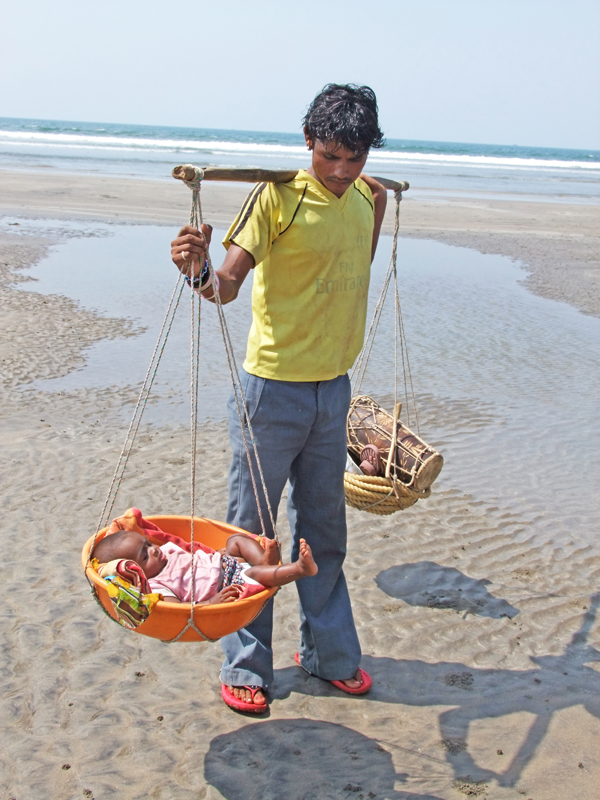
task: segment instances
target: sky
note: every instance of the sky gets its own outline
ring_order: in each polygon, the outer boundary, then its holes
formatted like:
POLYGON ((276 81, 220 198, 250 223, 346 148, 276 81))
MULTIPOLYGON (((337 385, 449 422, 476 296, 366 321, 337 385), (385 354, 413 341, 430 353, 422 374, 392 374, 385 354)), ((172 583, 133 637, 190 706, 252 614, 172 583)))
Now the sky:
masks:
POLYGON ((312 97, 328 82, 368 84, 377 92, 382 127, 389 138, 600 149, 600 0, 304 0, 294 3, 284 0, 101 0, 95 4, 72 0, 22 0, 4 4, 0 29, 0 116, 193 127, 295 132, 312 97))

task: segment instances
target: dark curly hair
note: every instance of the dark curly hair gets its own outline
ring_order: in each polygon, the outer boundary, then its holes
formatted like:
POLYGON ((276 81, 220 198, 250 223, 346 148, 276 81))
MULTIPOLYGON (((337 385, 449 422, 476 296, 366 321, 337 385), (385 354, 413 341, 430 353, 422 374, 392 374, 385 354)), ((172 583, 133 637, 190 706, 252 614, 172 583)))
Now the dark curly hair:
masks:
POLYGON ((369 86, 327 84, 311 103, 303 120, 304 130, 313 141, 318 140, 324 143, 335 142, 360 155, 368 152, 371 147, 378 148, 386 144, 378 123, 378 108, 375 94, 369 86))

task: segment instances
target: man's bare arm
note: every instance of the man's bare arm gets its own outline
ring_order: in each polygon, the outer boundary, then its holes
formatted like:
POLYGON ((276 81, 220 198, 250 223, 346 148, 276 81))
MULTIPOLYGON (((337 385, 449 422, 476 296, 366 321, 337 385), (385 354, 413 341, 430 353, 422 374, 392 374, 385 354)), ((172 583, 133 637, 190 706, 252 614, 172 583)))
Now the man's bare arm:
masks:
MULTIPOLYGON (((219 284, 219 294, 222 305, 228 303, 237 298, 240 289, 249 272, 254 266, 254 259, 247 251, 237 245, 231 243, 222 266, 216 273, 219 284)), ((202 292, 202 297, 214 303, 214 289, 212 285, 202 292)))
POLYGON ((371 262, 374 258, 387 203, 387 190, 379 183, 371 177, 365 174, 361 174, 360 177, 370 188, 374 199, 374 225, 372 245, 371 262))

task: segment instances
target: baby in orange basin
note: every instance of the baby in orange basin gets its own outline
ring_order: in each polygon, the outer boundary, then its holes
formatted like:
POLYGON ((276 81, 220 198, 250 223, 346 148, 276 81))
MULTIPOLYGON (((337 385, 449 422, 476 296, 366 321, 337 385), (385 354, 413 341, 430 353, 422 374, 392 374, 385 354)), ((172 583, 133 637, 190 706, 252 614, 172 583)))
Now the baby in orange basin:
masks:
MULTIPOLYGON (((194 602, 201 604, 228 603, 266 587, 278 587, 317 573, 318 569, 309 546, 304 539, 300 540, 299 559, 295 562, 283 565, 279 564, 279 551, 275 540, 264 539, 264 547, 256 539, 240 534, 234 534, 228 538, 225 550, 213 552, 197 551, 194 555, 194 602)), ((102 563, 120 560, 131 561, 140 566, 152 593, 160 593, 167 602, 190 602, 192 593, 191 554, 171 541, 161 546, 153 544, 144 536, 134 531, 122 530, 105 537, 94 548, 93 556, 102 563)))

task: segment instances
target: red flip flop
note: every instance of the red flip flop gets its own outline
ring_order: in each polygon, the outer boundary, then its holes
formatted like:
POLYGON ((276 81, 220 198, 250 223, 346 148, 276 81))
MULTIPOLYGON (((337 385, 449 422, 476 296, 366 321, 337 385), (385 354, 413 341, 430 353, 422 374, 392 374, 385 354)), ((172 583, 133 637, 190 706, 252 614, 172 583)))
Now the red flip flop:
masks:
MULTIPOLYGON (((362 681, 361 685, 356 688, 349 688, 343 681, 335 680, 328 681, 333 685, 346 693, 354 695, 360 695, 369 691, 372 686, 372 679, 361 667, 359 670, 362 681)), ((294 657, 297 664, 303 668, 308 674, 312 674, 302 666, 300 662, 299 653, 297 652, 294 657)))
MULTIPOLYGON (((222 684, 222 698, 226 705, 235 710, 248 713, 255 713, 257 714, 265 712, 268 708, 268 703, 258 704, 242 700, 234 695, 225 684, 222 684)), ((249 685, 241 687, 250 691, 253 699, 258 691, 264 691, 264 687, 249 685)))

